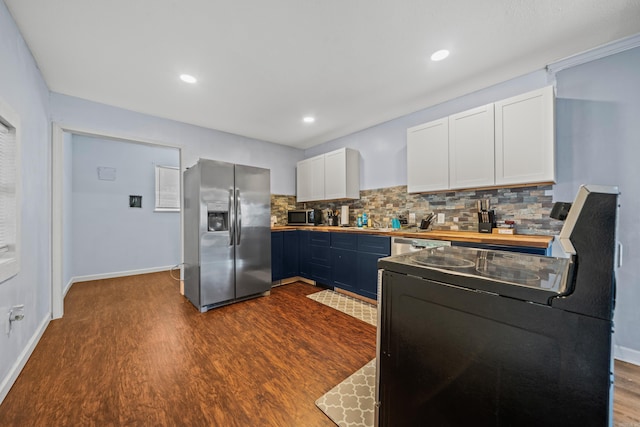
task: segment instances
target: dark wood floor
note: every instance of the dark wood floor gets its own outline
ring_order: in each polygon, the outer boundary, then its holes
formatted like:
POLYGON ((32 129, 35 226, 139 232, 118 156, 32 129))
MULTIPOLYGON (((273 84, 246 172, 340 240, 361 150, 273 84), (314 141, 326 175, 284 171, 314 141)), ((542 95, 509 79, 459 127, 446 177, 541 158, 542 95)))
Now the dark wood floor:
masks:
POLYGON ((74 284, 65 300, 65 318, 52 322, 0 408, 0 426, 331 426, 335 425, 314 405, 315 400, 375 357, 375 327, 304 297, 320 289, 306 284, 293 284, 273 289, 270 296, 231 305, 201 314, 178 293, 178 285, 166 272, 132 277, 74 284))
MULTIPOLYGON (((147 275, 74 284, 66 297, 64 318, 51 323, 20 376, 0 407, 0 426, 335 426, 313 403, 316 399, 375 357, 375 328, 305 297, 319 288, 300 283, 274 288, 270 296, 232 305, 201 314, 178 293, 178 285, 166 272, 147 275)), ((640 427, 640 367, 616 361, 616 384, 614 408, 615 425, 640 427)))

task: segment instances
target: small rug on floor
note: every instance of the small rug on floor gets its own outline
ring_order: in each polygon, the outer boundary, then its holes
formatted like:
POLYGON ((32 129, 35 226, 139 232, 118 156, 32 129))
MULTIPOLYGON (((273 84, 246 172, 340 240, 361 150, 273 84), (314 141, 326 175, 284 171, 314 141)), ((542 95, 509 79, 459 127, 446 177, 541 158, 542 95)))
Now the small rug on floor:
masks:
POLYGON ((341 427, 373 427, 374 423, 375 381, 376 360, 374 359, 321 397, 315 402, 316 406, 320 409, 335 423, 341 427))
POLYGON ((350 296, 327 289, 307 296, 309 298, 340 311, 372 325, 377 327, 377 307, 373 305, 350 296))

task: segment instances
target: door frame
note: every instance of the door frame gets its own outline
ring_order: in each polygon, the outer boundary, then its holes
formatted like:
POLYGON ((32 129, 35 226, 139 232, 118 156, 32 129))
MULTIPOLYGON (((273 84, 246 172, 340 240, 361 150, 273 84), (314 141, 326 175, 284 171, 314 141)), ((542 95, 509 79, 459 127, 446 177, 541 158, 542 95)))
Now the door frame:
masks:
MULTIPOLYGON (((64 254, 63 205, 64 188, 63 183, 64 169, 71 166, 64 164, 64 134, 67 133, 104 139, 110 139, 115 141, 136 143, 178 149, 180 172, 184 171, 184 165, 183 146, 147 139, 114 133, 61 124, 52 122, 51 186, 51 219, 52 223, 51 242, 51 319, 57 319, 63 317, 64 311, 64 302, 63 263, 64 257, 70 254, 64 254)), ((181 208, 180 213, 180 239, 181 243, 180 262, 184 261, 183 240, 183 212, 181 208)), ((182 173, 180 173, 180 193, 182 198, 183 191, 182 173)))

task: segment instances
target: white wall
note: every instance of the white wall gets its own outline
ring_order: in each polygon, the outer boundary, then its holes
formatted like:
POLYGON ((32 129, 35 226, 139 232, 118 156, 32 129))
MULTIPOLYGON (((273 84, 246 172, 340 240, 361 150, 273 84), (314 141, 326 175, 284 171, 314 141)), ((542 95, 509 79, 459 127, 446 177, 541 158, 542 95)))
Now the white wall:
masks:
POLYGON ((71 231, 73 222, 72 176, 72 134, 68 133, 64 133, 63 146, 63 163, 64 167, 62 176, 63 184, 63 216, 62 220, 63 234, 63 254, 67 255, 63 257, 63 264, 62 269, 64 292, 65 296, 70 287, 73 274, 71 262, 73 250, 71 234, 70 232, 64 235, 64 230, 71 231))
POLYGON ((360 169, 360 185, 362 190, 382 188, 407 184, 406 135, 407 128, 492 102, 513 96, 548 85, 547 73, 541 70, 443 103, 375 126, 353 134, 305 150, 305 158, 328 152, 338 148, 347 147, 359 150, 361 158, 360 169))
POLYGON ((48 117, 49 92, 26 45, 4 3, 0 1, 0 91, 0 98, 20 116, 22 157, 20 172, 22 185, 20 250, 21 266, 18 275, 0 284, 0 384, 0 402, 5 396, 50 318, 51 289, 50 192, 50 129, 48 117), (4 334, 7 308, 19 304, 25 304, 25 320, 14 323, 10 337, 4 334))
POLYGON ((179 167, 179 150, 175 148, 73 135, 72 154, 72 201, 73 221, 70 229, 72 250, 69 255, 72 261, 72 275, 76 279, 90 279, 97 275, 169 268, 180 263, 180 212, 155 212, 155 165, 179 167), (112 181, 98 179, 97 167, 116 168, 116 179, 112 181), (129 208, 129 195, 142 195, 142 208, 129 208))
POLYGON ((562 201, 572 201, 580 184, 618 185, 621 192, 619 219, 619 239, 623 245, 623 264, 617 274, 617 293, 614 340, 617 357, 640 364, 640 276, 640 182, 638 170, 640 155, 640 47, 565 70, 557 74, 557 102, 558 184, 554 187, 555 199, 562 201))
POLYGON ((304 151, 294 148, 266 142, 147 115, 56 93, 51 93, 50 103, 52 120, 64 127, 70 127, 105 135, 112 135, 124 139, 152 141, 182 147, 183 167, 189 167, 196 163, 198 158, 206 158, 271 169, 271 193, 277 194, 295 195, 295 163, 304 157, 304 151))

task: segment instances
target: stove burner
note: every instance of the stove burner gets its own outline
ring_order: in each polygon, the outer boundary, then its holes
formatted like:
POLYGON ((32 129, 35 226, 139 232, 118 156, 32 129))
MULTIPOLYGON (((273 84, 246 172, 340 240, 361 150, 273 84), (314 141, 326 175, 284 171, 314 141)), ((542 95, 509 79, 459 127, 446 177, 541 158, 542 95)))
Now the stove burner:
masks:
POLYGON ((475 263, 459 256, 443 254, 432 254, 426 255, 418 254, 413 257, 413 261, 417 264, 429 267, 444 268, 465 268, 474 267, 475 263))

